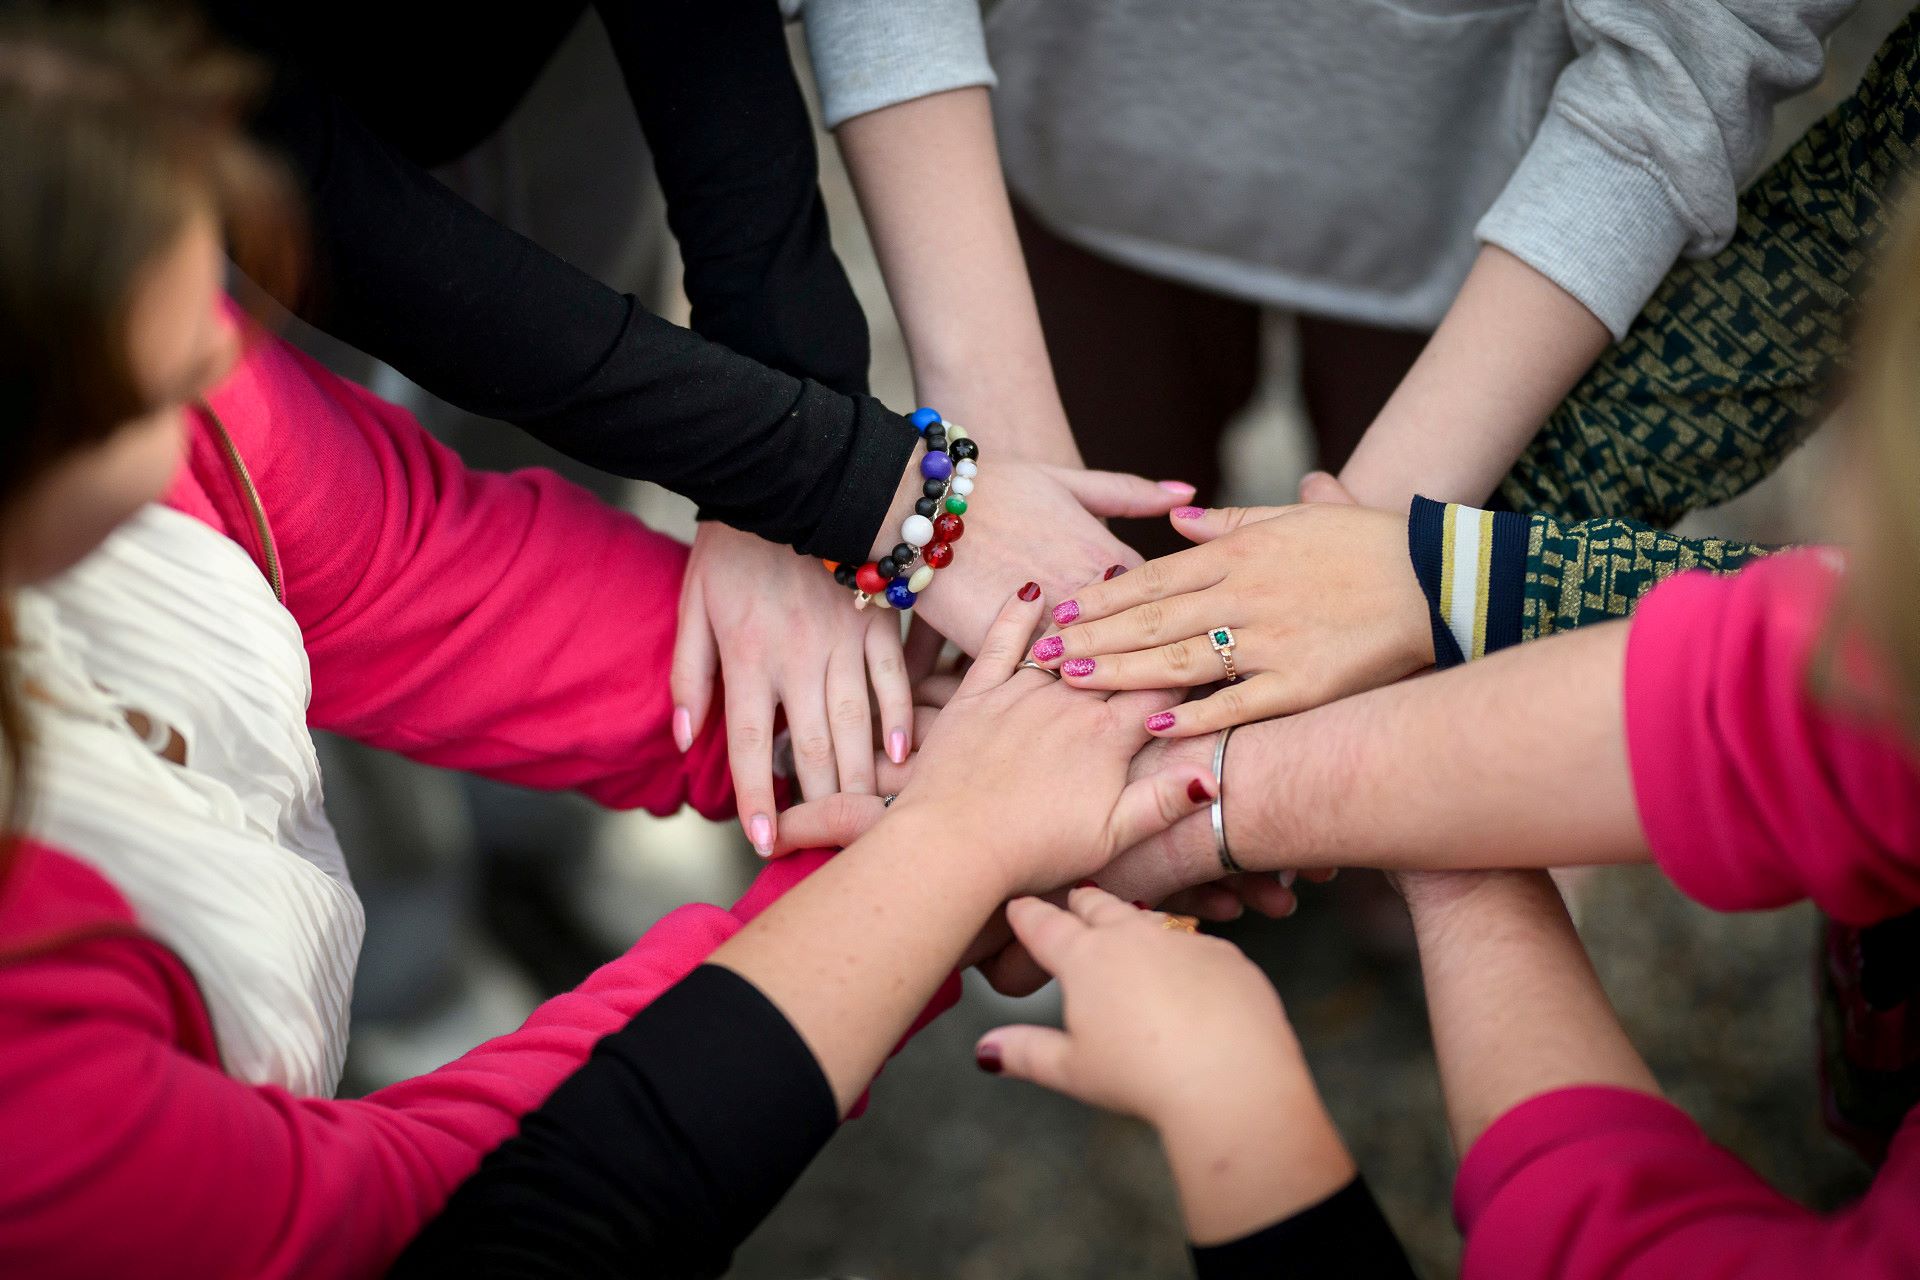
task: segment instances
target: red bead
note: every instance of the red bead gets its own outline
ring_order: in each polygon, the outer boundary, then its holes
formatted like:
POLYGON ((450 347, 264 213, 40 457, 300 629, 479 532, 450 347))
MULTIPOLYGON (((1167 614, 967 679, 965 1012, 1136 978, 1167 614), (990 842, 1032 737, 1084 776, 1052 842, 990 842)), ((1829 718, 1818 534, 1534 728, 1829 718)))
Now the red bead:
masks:
POLYGON ((951 514, 942 514, 933 521, 936 541, 950 543, 960 540, 964 532, 964 525, 960 518, 951 514))
POLYGON ((876 564, 870 562, 863 565, 856 571, 855 580, 856 586, 863 592, 872 595, 881 593, 887 585, 876 564))
POLYGON ((926 564, 936 569, 945 568, 953 559, 953 550, 949 543, 942 541, 928 543, 922 550, 922 557, 926 564))

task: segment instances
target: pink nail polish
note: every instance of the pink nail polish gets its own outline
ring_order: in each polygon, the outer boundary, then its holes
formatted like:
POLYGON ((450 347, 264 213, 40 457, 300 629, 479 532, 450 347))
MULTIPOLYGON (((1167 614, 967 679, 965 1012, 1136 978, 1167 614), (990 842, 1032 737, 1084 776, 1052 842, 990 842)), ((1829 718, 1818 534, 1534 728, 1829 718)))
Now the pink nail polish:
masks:
POLYGON ((1069 599, 1056 606, 1052 612, 1052 618, 1056 625, 1068 625, 1077 620, 1081 612, 1080 607, 1076 600, 1069 599))
POLYGON ((1194 486, 1185 482, 1173 480, 1158 481, 1158 487, 1168 492, 1190 495, 1196 492, 1194 486))
POLYGON ((1159 732, 1169 729, 1174 726, 1176 719, 1174 712, 1160 712, 1147 718, 1144 726, 1151 732, 1159 732))
POLYGON ((1176 518, 1184 520, 1193 520, 1201 518, 1206 512, 1203 508, 1192 506, 1184 506, 1175 509, 1171 514, 1176 518))
POLYGON ((1076 658, 1063 664, 1061 669, 1064 675, 1075 677, 1084 677, 1092 674, 1095 669, 1096 663, 1092 658, 1076 658))
POLYGON ((1118 564, 1109 567, 1103 574, 1103 580, 1110 580, 1119 576, 1127 572, 1126 566, 1118 564))
POLYGON ((693 739, 692 725, 690 711, 684 707, 675 707, 672 718, 672 734, 678 750, 683 753, 689 750, 693 739))
POLYGON ((888 747, 889 758, 896 764, 903 764, 907 754, 907 737, 904 730, 896 729, 889 734, 888 747))
POLYGON ((1034 645, 1031 651, 1034 660, 1040 662, 1048 662, 1060 657, 1064 649, 1064 640, 1058 636, 1049 636, 1043 638, 1034 645))
POLYGON ((758 855, 764 858, 771 855, 773 842, 773 827, 770 819, 765 814, 756 814, 750 820, 748 826, 751 841, 758 855))

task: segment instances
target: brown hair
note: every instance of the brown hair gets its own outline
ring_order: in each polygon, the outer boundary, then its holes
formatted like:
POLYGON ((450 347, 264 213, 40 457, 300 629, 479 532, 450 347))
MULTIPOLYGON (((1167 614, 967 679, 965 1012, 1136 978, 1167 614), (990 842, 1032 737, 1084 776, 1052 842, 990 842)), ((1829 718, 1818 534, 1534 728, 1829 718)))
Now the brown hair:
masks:
MULTIPOLYGON (((142 270, 173 246, 195 215, 204 210, 223 224, 231 254, 255 281, 277 288, 290 285, 303 255, 297 206, 281 172, 243 139, 240 122, 262 79, 253 64, 211 42, 198 24, 179 13, 68 3, 58 9, 15 5, 0 21, 0 152, 7 172, 0 186, 0 468, 0 519, 34 482, 64 457, 108 438, 123 424, 153 411, 130 368, 129 310, 142 270)), ((0 678, 0 831, 11 832, 21 798, 27 738, 14 678, 0 678)))

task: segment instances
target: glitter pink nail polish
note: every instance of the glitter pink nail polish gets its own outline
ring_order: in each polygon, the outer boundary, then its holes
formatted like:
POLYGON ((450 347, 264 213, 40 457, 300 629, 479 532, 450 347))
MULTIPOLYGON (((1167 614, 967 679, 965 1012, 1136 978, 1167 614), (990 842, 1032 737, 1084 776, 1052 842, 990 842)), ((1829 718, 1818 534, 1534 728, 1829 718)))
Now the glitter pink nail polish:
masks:
POLYGON ((1176 518, 1184 520, 1193 520, 1201 518, 1206 512, 1203 508, 1192 506, 1184 506, 1175 509, 1171 514, 1176 518))
POLYGON ((1056 606, 1052 612, 1052 618, 1056 625, 1068 625, 1077 620, 1080 615, 1081 609, 1076 600, 1069 599, 1056 606))
POLYGON ((1064 642, 1060 636, 1049 636, 1042 639, 1034 645, 1031 652, 1034 660, 1040 662, 1048 662, 1060 657, 1064 649, 1064 642))
POLYGON ((1158 713, 1145 719, 1145 727, 1152 732, 1161 732, 1174 726, 1176 718, 1171 711, 1158 713))
POLYGON ((1065 662, 1061 669, 1065 675, 1073 677, 1084 677, 1093 673, 1096 665, 1094 660, 1090 658, 1078 658, 1065 662))

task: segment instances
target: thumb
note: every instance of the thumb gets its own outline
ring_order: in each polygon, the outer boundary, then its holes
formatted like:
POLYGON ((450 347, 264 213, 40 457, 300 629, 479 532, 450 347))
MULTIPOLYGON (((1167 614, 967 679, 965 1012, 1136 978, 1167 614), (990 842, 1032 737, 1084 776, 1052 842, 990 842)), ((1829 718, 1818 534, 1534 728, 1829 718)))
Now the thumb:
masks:
POLYGON ((1312 471, 1302 478, 1299 489, 1301 501, 1308 503, 1323 503, 1349 505, 1358 505, 1356 499, 1336 477, 1324 471, 1312 471))
POLYGON ((879 796, 842 792, 792 806, 780 814, 773 850, 774 857, 805 849, 843 847, 852 843, 879 821, 886 811, 886 804, 879 796))
POLYGON ((674 705, 672 730, 676 746, 684 753, 706 721, 716 677, 718 654, 712 627, 705 608, 701 579, 691 575, 687 578, 681 599, 669 680, 669 690, 674 705))
POLYGON ((975 1046, 975 1060, 983 1070, 1030 1082, 1069 1096, 1078 1096, 1072 1086, 1070 1073, 1071 1043, 1067 1034, 1060 1029, 1033 1025, 1011 1025, 988 1032, 975 1046))
POLYGON ((1161 515, 1192 500, 1196 492, 1191 485, 1176 481, 1152 481, 1132 474, 1081 469, 1059 468, 1053 472, 1063 486, 1093 515, 1099 517, 1149 517, 1161 515))
POLYGON ((1220 507, 1216 508, 1181 508, 1174 513, 1171 524, 1178 533, 1192 541, 1202 543, 1211 541, 1244 525, 1269 519, 1284 512, 1284 507, 1220 507))
POLYGON ((1128 849, 1166 830, 1182 819, 1210 805, 1220 786, 1208 768, 1186 765, 1137 779, 1121 792, 1108 824, 1108 851, 1115 852, 1128 849))

